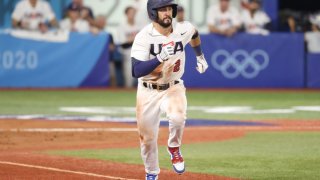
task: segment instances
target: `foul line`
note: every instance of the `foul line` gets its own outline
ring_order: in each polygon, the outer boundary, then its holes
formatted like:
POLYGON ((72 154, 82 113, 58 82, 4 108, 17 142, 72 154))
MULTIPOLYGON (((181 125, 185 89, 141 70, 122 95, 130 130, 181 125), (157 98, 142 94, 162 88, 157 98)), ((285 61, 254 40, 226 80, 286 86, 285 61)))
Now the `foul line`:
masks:
POLYGON ((24 167, 39 169, 53 171, 58 172, 69 173, 81 175, 96 177, 103 178, 113 179, 124 180, 137 180, 135 179, 131 179, 118 177, 102 175, 91 173, 82 172, 78 171, 74 171, 61 169, 48 167, 32 165, 17 163, 4 161, 0 161, 0 164, 10 165, 24 167))
POLYGON ((4 131, 15 132, 136 132, 137 130, 137 128, 22 128, 20 129, 0 129, 0 132, 6 132, 4 131))
POLYGON ((196 129, 204 129, 227 130, 257 130, 262 131, 267 130, 271 130, 290 131, 299 131, 320 130, 320 126, 314 125, 316 126, 300 126, 296 125, 298 126, 216 126, 198 127, 187 128, 184 130, 192 130, 193 128, 196 129))

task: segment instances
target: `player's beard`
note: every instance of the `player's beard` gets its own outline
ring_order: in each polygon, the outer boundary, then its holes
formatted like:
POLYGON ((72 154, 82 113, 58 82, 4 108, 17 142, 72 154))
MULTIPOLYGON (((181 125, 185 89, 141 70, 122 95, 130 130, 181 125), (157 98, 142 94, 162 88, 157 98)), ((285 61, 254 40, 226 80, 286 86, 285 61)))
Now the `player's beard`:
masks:
POLYGON ((172 24, 172 18, 171 17, 167 17, 165 18, 162 20, 161 21, 158 17, 157 23, 164 28, 167 28, 171 26, 172 24))

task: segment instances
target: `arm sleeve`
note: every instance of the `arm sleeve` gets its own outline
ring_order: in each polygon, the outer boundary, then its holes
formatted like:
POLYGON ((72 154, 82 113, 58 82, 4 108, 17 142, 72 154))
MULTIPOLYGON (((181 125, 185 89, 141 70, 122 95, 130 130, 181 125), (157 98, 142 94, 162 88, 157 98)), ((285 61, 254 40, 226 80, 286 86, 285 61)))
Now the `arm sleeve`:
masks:
POLYGON ((23 20, 22 19, 24 10, 22 6, 21 2, 17 4, 12 14, 12 19, 19 21, 23 20))
POLYGON ((54 19, 55 19, 55 15, 54 12, 53 12, 51 7, 49 3, 46 2, 44 5, 44 10, 46 19, 50 21, 54 19))
POLYGON ((148 42, 142 34, 141 32, 137 34, 133 43, 131 51, 131 57, 132 57, 138 60, 142 61, 146 61, 150 59, 150 44, 148 44, 148 42))
POLYGON ((194 36, 197 31, 194 25, 187 21, 185 21, 185 25, 184 29, 187 29, 188 31, 188 33, 186 37, 187 38, 187 42, 190 42, 192 40, 193 34, 194 36))
POLYGON ((156 58, 146 61, 141 61, 136 59, 132 57, 132 76, 136 78, 139 78, 145 76, 149 74, 162 63, 156 58))
POLYGON ((263 15, 263 20, 264 24, 267 24, 271 22, 271 20, 269 16, 264 12, 262 13, 263 15))

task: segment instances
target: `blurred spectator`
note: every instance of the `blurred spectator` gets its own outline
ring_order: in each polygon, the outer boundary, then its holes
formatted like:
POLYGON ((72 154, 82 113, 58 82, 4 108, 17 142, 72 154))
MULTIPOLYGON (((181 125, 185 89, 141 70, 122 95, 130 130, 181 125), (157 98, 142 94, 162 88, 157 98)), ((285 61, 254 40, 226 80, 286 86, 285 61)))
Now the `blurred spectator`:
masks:
POLYGON ((308 52, 311 53, 315 53, 319 54, 320 52, 320 16, 320 12, 310 15, 309 19, 311 26, 311 31, 305 33, 305 39, 307 43, 308 52))
MULTIPOLYGON (((94 25, 95 21, 94 22, 94 17, 92 9, 89 7, 84 6, 83 0, 72 0, 72 1, 68 6, 66 11, 68 11, 68 9, 78 9, 80 13, 80 17, 84 20, 86 20, 91 26, 94 25)), ((66 12, 65 14, 67 14, 66 12)))
POLYGON ((140 28, 135 22, 136 11, 137 10, 133 7, 130 6, 125 9, 126 20, 122 23, 120 25, 118 29, 118 35, 119 43, 121 47, 121 50, 123 58, 123 66, 125 78, 125 86, 128 87, 133 87, 136 83, 136 79, 132 78, 131 67, 132 63, 131 62, 131 48, 135 37, 138 32, 139 32, 140 28))
POLYGON ((314 32, 320 32, 320 12, 317 13, 313 14, 309 17, 309 19, 312 27, 311 28, 311 30, 314 32))
POLYGON ((252 34, 258 34, 265 35, 269 34, 269 32, 271 25, 271 21, 269 17, 265 12, 261 10, 261 0, 249 0, 248 2, 247 9, 243 11, 241 16, 243 25, 245 30, 245 32, 252 34))
POLYGON ((305 35, 305 39, 307 43, 307 48, 309 53, 315 53, 319 54, 320 52, 320 34, 317 30, 316 32, 306 32, 305 35))
POLYGON ((99 15, 95 18, 94 23, 96 25, 91 27, 91 32, 94 34, 99 34, 99 33, 104 31, 107 24, 107 20, 105 16, 103 15, 99 15))
POLYGON ((135 20, 136 23, 140 28, 141 29, 148 24, 152 22, 150 21, 147 10, 147 1, 149 0, 135 0, 134 7, 136 9, 136 13, 135 20))
POLYGON ((305 32, 310 30, 310 27, 309 16, 307 12, 292 10, 288 9, 284 9, 279 12, 280 22, 280 31, 299 32, 305 32))
POLYGON ((107 23, 107 20, 105 16, 101 15, 100 15, 96 17, 95 22, 96 27, 101 31, 103 31, 104 30, 107 23))
POLYGON ((240 2, 242 8, 244 9, 248 9, 249 7, 249 0, 241 0, 241 4, 240 2))
POLYGON ((48 25, 51 25, 53 27, 57 27, 57 22, 55 18, 55 14, 53 12, 49 3, 45 1, 41 0, 21 0, 16 6, 12 15, 12 24, 13 28, 19 28, 27 30, 39 31, 44 33, 48 31, 48 25))
POLYGON ((231 36, 235 34, 238 30, 241 24, 240 18, 238 10, 234 7, 230 7, 230 0, 220 0, 218 5, 213 5, 208 9, 207 16, 207 22, 209 29, 210 33, 215 33, 226 36, 231 36))
POLYGON ((80 13, 78 8, 74 6, 70 6, 69 8, 68 6, 67 17, 60 22, 60 27, 61 29, 70 31, 75 32, 89 32, 90 30, 90 26, 88 22, 80 18, 80 13))
MULTIPOLYGON (((108 32, 109 36, 108 40, 109 58, 109 69, 111 82, 111 86, 123 87, 124 85, 124 80, 122 66, 122 57, 119 51, 119 50, 118 46, 114 43, 114 39, 112 34, 108 32)), ((103 15, 98 15, 95 19, 95 26, 91 28, 91 32, 95 34, 99 34, 101 32, 105 32, 105 28, 107 25, 107 18, 103 15)))
POLYGON ((177 8, 177 14, 176 18, 177 22, 181 22, 185 21, 185 12, 183 7, 179 5, 177 8))

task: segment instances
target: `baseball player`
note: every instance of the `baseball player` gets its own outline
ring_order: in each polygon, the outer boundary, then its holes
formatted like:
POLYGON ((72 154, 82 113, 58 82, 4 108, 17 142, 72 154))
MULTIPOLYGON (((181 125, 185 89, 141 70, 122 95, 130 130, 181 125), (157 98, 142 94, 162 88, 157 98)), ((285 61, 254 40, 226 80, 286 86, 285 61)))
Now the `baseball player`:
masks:
POLYGON ((182 138, 186 117, 187 102, 186 97, 186 90, 181 79, 184 72, 185 64, 185 46, 189 43, 193 48, 196 54, 197 64, 196 68, 200 73, 204 73, 208 67, 207 63, 201 49, 201 42, 198 32, 192 24, 186 21, 177 23, 172 23, 172 19, 176 17, 177 13, 177 4, 172 0, 148 0, 147 7, 149 17, 152 21, 152 23, 143 28, 136 36, 133 45, 131 53, 132 63, 132 73, 134 77, 138 78, 137 103, 136 115, 141 147, 141 154, 145 167, 146 175, 146 179, 158 179, 158 175, 160 171, 158 159, 158 151, 157 142, 159 127, 161 113, 165 113, 169 123, 169 128, 168 151, 170 155, 174 171, 181 175, 185 170, 184 160, 180 150, 182 138))

